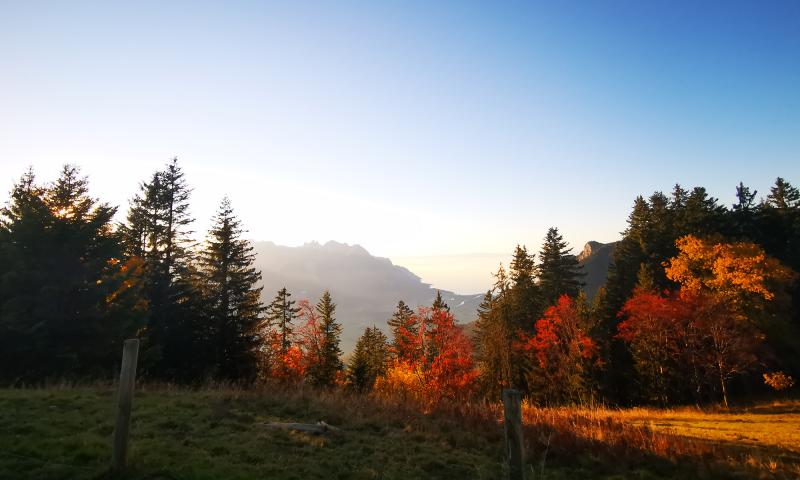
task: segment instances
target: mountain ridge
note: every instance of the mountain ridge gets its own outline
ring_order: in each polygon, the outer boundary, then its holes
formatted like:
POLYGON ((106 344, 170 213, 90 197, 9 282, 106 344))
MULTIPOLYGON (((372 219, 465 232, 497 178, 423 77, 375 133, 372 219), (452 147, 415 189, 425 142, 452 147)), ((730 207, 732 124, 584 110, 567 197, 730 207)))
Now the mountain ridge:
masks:
MULTIPOLYGON (((337 305, 337 319, 343 326, 342 349, 346 352, 353 348, 357 339, 366 327, 377 326, 389 334, 387 323, 400 299, 414 309, 432 304, 438 290, 459 323, 468 327, 477 317, 477 309, 485 293, 458 294, 448 290, 437 289, 407 268, 393 263, 391 259, 372 255, 361 245, 329 241, 324 244, 314 241, 296 247, 282 246, 270 241, 253 242, 256 259, 255 265, 262 273, 262 300, 268 304, 279 289, 286 287, 296 300, 306 298, 314 304, 328 289, 337 305)), ((605 282, 615 242, 605 243, 590 241, 576 257, 586 273, 584 290, 591 299, 605 282)))
POLYGON ((483 294, 460 295, 447 290, 435 289, 407 268, 394 264, 389 258, 373 256, 362 246, 330 241, 324 244, 309 242, 297 247, 280 246, 270 241, 253 242, 256 259, 255 266, 262 272, 263 302, 270 303, 278 289, 285 287, 292 293, 295 300, 306 298, 315 303, 325 290, 329 290, 338 306, 337 318, 343 326, 342 349, 348 352, 366 327, 375 325, 387 332, 387 322, 400 299, 413 308, 431 305, 439 290, 458 322, 466 323, 474 319, 483 294))

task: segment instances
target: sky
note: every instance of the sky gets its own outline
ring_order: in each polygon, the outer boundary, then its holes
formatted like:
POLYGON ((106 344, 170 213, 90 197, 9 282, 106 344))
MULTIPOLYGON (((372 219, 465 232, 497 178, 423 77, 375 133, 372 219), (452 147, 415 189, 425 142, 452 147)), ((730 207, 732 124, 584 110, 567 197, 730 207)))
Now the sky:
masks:
POLYGON ((204 231, 223 196, 229 195, 251 238, 295 246, 312 240, 354 243, 409 268, 437 287, 469 293, 487 289, 491 272, 520 242, 536 252, 549 226, 556 226, 577 252, 587 240, 606 242, 618 239, 635 196, 680 185, 703 185, 723 203, 731 204, 739 180, 765 194, 778 175, 800 184, 800 2, 595 1, 577 2, 199 2, 53 2, 0 0, 0 190, 6 193, 29 165, 43 181, 51 181, 64 163, 78 164, 89 178, 93 195, 124 209, 141 182, 176 155, 193 189, 192 210, 198 231, 204 231))

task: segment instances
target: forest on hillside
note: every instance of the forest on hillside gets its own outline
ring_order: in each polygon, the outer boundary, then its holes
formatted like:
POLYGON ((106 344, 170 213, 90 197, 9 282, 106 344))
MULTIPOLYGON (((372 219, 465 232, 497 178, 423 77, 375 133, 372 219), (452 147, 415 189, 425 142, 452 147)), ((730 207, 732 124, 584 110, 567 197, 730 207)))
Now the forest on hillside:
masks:
POLYGON ((606 285, 590 300, 583 290, 583 271, 556 227, 550 229, 536 254, 519 244, 508 267, 501 265, 477 313, 478 320, 468 334, 455 320, 441 295, 429 306, 413 310, 400 298, 392 318, 375 318, 375 325, 388 324, 388 337, 379 327, 367 327, 345 364, 340 346, 341 324, 337 319, 335 299, 327 291, 317 300, 295 298, 285 287, 274 293, 274 300, 264 303, 253 249, 229 201, 223 198, 203 241, 196 243, 189 208, 192 190, 176 159, 141 183, 122 222, 115 222, 117 208, 93 197, 78 167, 65 165, 55 182, 41 183, 30 169, 21 176, 0 213, 0 384, 29 385, 56 379, 109 379, 117 369, 123 339, 137 337, 142 342, 138 373, 144 380, 194 385, 221 380, 245 386, 267 383, 347 389, 371 395, 408 399, 426 406, 475 398, 497 400, 503 388, 519 388, 530 402, 545 405, 605 403, 615 405, 713 403, 791 387, 800 372, 800 190, 781 177, 763 197, 740 182, 734 206, 723 206, 701 186, 635 198, 626 229, 615 248, 606 285))

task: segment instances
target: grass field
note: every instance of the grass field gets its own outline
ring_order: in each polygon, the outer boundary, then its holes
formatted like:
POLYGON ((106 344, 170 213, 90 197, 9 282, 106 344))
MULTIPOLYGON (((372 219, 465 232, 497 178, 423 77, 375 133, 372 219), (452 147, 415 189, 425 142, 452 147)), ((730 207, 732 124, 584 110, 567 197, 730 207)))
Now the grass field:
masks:
MULTIPOLYGON (((504 476, 502 426, 497 422, 498 408, 487 405, 470 405, 424 414, 410 406, 339 393, 325 394, 309 391, 240 391, 226 388, 196 390, 144 387, 135 392, 128 479, 390 479, 413 478, 438 479, 496 479, 504 476), (319 419, 342 428, 341 434, 318 436, 267 429, 262 424, 273 421, 315 422, 319 419)), ((800 478, 800 402, 784 402, 725 412, 702 412, 695 410, 524 409, 530 478, 800 478)), ((110 387, 61 388, 0 390, 0 479, 108 478, 115 396, 110 387)))

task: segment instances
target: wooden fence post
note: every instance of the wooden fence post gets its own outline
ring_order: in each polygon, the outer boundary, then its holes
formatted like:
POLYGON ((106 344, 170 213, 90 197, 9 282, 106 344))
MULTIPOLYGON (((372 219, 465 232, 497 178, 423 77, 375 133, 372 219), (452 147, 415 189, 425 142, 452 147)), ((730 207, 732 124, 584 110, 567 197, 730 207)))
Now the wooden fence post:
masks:
POLYGON ((128 442, 131 409, 136 373, 139 343, 139 339, 130 339, 124 341, 122 361, 118 392, 118 409, 114 435, 112 461, 112 469, 119 472, 125 467, 128 442))
POLYGON ((507 389, 503 391, 504 416, 504 425, 508 457, 508 462, 509 480, 523 480, 524 476, 524 448, 522 424, 521 401, 521 395, 520 391, 512 389, 507 389))

